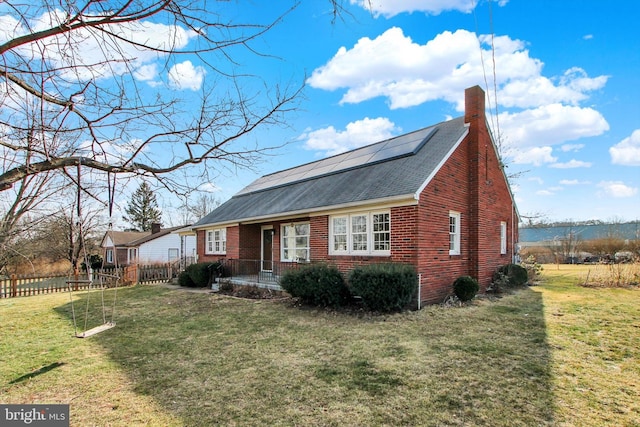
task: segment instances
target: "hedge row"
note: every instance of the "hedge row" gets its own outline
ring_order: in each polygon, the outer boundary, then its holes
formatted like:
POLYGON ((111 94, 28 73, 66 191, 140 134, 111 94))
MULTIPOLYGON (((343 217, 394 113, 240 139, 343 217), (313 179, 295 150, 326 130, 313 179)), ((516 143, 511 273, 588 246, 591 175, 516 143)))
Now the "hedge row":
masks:
POLYGON ((374 311, 388 312, 401 310, 409 304, 415 292, 417 284, 417 275, 413 267, 408 265, 387 263, 388 264, 375 264, 357 267, 351 271, 348 277, 349 287, 342 274, 336 267, 325 264, 311 264, 298 269, 285 272, 280 281, 280 286, 291 295, 298 298, 305 303, 319 306, 332 307, 338 307, 344 305, 354 296, 360 297, 365 306, 374 311))

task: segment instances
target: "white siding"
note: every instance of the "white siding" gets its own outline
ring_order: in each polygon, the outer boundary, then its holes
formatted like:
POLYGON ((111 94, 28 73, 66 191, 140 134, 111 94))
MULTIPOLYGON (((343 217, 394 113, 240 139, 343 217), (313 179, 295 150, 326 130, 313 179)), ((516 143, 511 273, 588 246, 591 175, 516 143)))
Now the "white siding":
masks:
POLYGON ((172 249, 177 250, 179 255, 180 247, 181 247, 180 236, 176 234, 169 233, 169 234, 163 236, 144 243, 140 244, 138 254, 138 262, 142 264, 157 263, 164 263, 168 262, 169 250, 172 249))

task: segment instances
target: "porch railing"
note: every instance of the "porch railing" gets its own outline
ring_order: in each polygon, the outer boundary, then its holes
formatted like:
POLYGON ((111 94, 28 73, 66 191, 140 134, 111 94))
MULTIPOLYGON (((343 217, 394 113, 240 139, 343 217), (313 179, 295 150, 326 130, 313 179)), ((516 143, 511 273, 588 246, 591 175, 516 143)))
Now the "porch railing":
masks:
POLYGON ((282 275, 286 271, 299 268, 308 263, 271 261, 234 259, 228 259, 223 261, 221 271, 213 272, 217 277, 240 280, 250 283, 275 285, 279 284, 279 280, 282 275))

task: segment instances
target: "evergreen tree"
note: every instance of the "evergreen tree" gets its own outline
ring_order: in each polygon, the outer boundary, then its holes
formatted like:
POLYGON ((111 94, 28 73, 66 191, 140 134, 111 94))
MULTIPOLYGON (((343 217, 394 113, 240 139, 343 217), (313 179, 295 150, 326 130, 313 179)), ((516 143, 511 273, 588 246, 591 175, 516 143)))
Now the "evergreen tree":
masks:
POLYGON ((149 231, 152 227, 152 223, 160 223, 161 219, 161 215, 156 198, 148 184, 143 182, 134 193, 125 211, 127 215, 123 219, 132 224, 134 228, 140 231, 149 231))

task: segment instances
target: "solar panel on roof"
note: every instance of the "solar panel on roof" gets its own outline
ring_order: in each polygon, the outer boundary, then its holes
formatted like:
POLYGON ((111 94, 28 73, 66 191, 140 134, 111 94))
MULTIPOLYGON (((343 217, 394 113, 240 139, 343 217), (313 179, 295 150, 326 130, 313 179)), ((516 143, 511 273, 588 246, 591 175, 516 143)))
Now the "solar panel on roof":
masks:
POLYGON ((238 194, 243 194, 283 185, 367 165, 416 154, 429 140, 437 132, 437 127, 432 127, 359 148, 348 152, 261 177, 245 188, 238 194))

